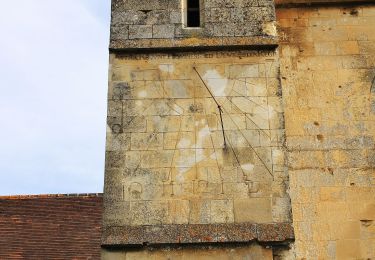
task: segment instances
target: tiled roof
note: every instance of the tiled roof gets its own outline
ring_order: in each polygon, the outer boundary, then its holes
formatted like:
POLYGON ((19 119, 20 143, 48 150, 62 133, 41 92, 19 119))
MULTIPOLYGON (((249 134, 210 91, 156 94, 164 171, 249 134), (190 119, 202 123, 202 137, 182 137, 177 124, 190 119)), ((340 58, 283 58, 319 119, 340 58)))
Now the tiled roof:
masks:
POLYGON ((22 196, 12 196, 0 197, 0 259, 100 259, 100 247, 102 212, 102 194, 77 194, 73 195, 44 195, 22 196))

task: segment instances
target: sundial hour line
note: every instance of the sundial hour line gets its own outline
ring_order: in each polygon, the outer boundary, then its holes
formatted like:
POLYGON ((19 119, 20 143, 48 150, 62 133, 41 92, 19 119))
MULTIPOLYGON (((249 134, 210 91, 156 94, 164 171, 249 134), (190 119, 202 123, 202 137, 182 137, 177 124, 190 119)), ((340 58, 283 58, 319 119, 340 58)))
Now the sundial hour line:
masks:
POLYGON ((205 82, 197 70, 196 67, 193 67, 193 68, 204 85, 205 87, 208 91, 211 96, 216 104, 218 108, 220 117, 222 133, 223 135, 224 144, 224 148, 228 147, 227 146, 225 134, 223 120, 222 115, 223 111, 221 106, 218 102, 209 88, 206 84, 205 82))

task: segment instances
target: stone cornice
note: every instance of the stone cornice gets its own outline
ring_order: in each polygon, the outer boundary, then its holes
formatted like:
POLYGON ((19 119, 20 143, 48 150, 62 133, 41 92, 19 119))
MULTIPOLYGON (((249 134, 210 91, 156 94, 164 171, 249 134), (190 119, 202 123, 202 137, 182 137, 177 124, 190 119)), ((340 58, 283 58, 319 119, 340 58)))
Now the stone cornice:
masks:
POLYGON ((215 243, 246 243, 256 241, 262 243, 282 243, 294 240, 294 231, 291 223, 274 223, 264 224, 242 223, 230 224, 205 224, 167 225, 133 226, 126 226, 110 227, 104 228, 102 235, 102 247, 120 246, 127 247, 149 245, 173 245, 215 243))

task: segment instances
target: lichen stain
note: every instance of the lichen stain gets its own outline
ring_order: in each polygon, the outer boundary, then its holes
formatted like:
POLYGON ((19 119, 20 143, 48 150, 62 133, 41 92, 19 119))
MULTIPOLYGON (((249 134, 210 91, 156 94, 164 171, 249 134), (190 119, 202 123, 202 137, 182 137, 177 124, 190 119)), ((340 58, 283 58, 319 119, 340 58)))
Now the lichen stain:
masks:
POLYGON ((262 29, 264 34, 271 36, 277 36, 276 22, 274 21, 270 22, 267 22, 262 25, 262 29))
POLYGON ((222 76, 215 70, 207 70, 203 76, 204 81, 205 80, 207 84, 214 96, 223 96, 227 93, 225 93, 228 86, 228 79, 222 76))
POLYGON ((254 170, 254 165, 252 164, 245 164, 241 165, 241 167, 244 171, 251 172, 254 170))

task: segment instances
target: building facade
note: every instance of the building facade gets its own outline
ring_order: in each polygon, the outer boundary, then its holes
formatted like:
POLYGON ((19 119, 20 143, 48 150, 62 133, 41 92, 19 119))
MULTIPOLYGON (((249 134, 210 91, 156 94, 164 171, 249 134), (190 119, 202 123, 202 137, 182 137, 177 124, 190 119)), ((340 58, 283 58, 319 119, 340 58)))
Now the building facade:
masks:
POLYGON ((112 0, 105 183, 104 194, 6 196, 0 198, 0 259, 6 259, 321 259, 375 259, 375 4, 373 0, 234 0, 112 0))
POLYGON ((181 258, 266 259, 278 258, 287 259, 365 259, 374 257, 375 247, 374 225, 375 211, 374 173, 375 98, 375 7, 373 1, 241 0, 175 0, 131 1, 113 0, 110 47, 110 59, 102 251, 103 259, 181 258))

